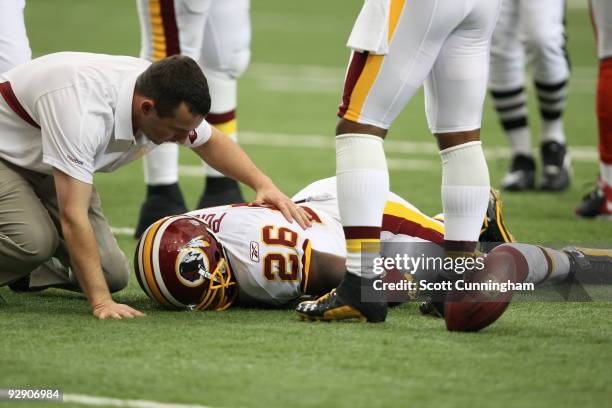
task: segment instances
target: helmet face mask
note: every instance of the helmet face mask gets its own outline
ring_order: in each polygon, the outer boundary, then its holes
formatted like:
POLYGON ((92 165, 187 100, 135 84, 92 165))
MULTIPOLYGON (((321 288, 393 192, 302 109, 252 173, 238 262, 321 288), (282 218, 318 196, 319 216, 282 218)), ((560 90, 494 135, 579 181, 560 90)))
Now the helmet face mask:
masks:
POLYGON ((224 310, 231 306, 237 295, 238 289, 224 250, 214 234, 202 220, 191 216, 179 215, 163 218, 150 226, 141 237, 136 249, 134 264, 138 281, 141 287, 150 298, 165 307, 172 309, 205 310, 224 310))

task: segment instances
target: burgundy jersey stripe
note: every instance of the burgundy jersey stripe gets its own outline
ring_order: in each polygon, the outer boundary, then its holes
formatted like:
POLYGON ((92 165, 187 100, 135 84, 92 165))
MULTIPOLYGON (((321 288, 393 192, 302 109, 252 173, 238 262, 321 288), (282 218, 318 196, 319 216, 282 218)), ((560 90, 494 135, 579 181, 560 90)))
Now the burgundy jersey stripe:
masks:
POLYGON ((345 80, 342 103, 339 107, 338 116, 342 118, 348 109, 350 103, 350 99, 354 88, 364 68, 368 56, 368 52, 353 52, 353 54, 345 80))
POLYGON ((160 0, 161 15, 164 31, 166 46, 166 56, 176 55, 181 53, 180 47, 179 38, 174 5, 174 0, 160 0))
POLYGON ((236 118, 236 110, 232 110, 227 112, 221 113, 209 113, 206 117, 207 122, 212 125, 226 123, 236 118))
POLYGON ((390 232, 397 235, 398 234, 406 235, 419 238, 438 244, 444 243, 444 236, 437 231, 423 226, 417 223, 407 219, 387 214, 383 215, 383 221, 382 230, 390 232))
POLYGON ((349 227, 343 227, 344 232, 345 236, 345 239, 380 239, 380 235, 381 229, 380 227, 364 227, 353 226, 349 227))
POLYGON ((40 127, 25 110, 19 101, 14 93, 9 81, 0 83, 0 93, 11 109, 23 120, 34 127, 40 130, 40 127))

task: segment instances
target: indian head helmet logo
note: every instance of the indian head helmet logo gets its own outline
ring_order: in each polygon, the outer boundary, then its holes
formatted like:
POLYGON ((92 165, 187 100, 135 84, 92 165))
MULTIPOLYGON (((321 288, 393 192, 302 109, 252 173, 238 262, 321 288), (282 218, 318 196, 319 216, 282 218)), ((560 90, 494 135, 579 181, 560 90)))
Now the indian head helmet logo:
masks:
POLYGON ((176 259, 175 270, 177 277, 182 284, 189 287, 196 287, 204 283, 206 278, 211 279, 210 268, 210 261, 203 248, 209 247, 209 243, 201 239, 203 237, 196 237, 188 243, 181 249, 176 259))
POLYGON ((195 142, 198 136, 197 133, 195 129, 193 129, 189 131, 188 136, 189 139, 192 145, 195 142))

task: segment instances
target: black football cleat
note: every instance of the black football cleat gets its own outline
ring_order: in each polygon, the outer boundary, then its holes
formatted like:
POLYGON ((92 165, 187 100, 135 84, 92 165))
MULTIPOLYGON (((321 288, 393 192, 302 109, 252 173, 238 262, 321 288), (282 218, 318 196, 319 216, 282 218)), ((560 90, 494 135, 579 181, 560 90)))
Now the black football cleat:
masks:
POLYGON ((245 202, 244 198, 240 189, 238 182, 228 177, 207 177, 205 190, 200 197, 197 207, 202 208, 214 207, 224 205, 241 203, 245 202))
POLYGON ((369 322, 374 323, 386 321, 387 309, 387 304, 385 300, 370 301, 366 302, 362 301, 362 290, 380 299, 384 299, 384 292, 375 293, 372 288, 372 284, 375 279, 363 279, 353 274, 346 272, 343 280, 337 288, 314 301, 306 301, 302 302, 295 308, 302 320, 315 321, 335 321, 351 319, 357 319, 361 322, 369 322))
POLYGON ((554 141, 541 144, 542 166, 542 176, 539 187, 543 191, 564 191, 570 186, 570 170, 571 162, 569 154, 567 152, 566 146, 554 141))
POLYGON ((607 199, 605 194, 598 185, 595 189, 583 197, 583 199, 574 211, 577 216, 584 218, 600 218, 612 220, 612 201, 607 199))
POLYGON ((612 283, 612 250, 606 249, 601 249, 574 247, 567 247, 562 250, 568 257, 570 261, 570 275, 568 278, 582 283, 595 284, 608 284, 612 283))
POLYGON ((501 189, 509 191, 523 191, 535 189, 535 160, 530 156, 518 154, 513 156, 510 168, 502 180, 501 189))
POLYGON ((137 240, 141 236, 148 227, 156 221, 166 216, 186 213, 188 211, 185 205, 184 198, 177 183, 169 185, 157 186, 147 186, 147 197, 141 206, 137 225, 134 236, 137 240))
POLYGON ((501 198, 499 192, 491 187, 489 201, 486 214, 484 219, 479 238, 479 242, 481 243, 481 251, 488 252, 501 243, 516 242, 514 237, 507 228, 503 220, 503 207, 501 198))

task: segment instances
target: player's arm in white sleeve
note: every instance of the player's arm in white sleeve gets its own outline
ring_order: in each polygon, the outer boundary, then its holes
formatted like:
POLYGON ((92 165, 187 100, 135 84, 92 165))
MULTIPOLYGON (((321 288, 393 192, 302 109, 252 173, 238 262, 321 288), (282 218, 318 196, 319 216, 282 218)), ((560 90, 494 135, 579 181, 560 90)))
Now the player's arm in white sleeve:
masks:
POLYGON ((308 214, 302 209, 296 205, 284 194, 279 190, 269 177, 264 174, 252 161, 240 146, 215 127, 211 127, 210 137, 205 143, 192 147, 193 151, 201 157, 204 161, 223 174, 245 184, 253 189, 256 193, 255 202, 259 204, 271 204, 280 210, 285 218, 291 223, 294 219, 303 229, 311 226, 308 214))

